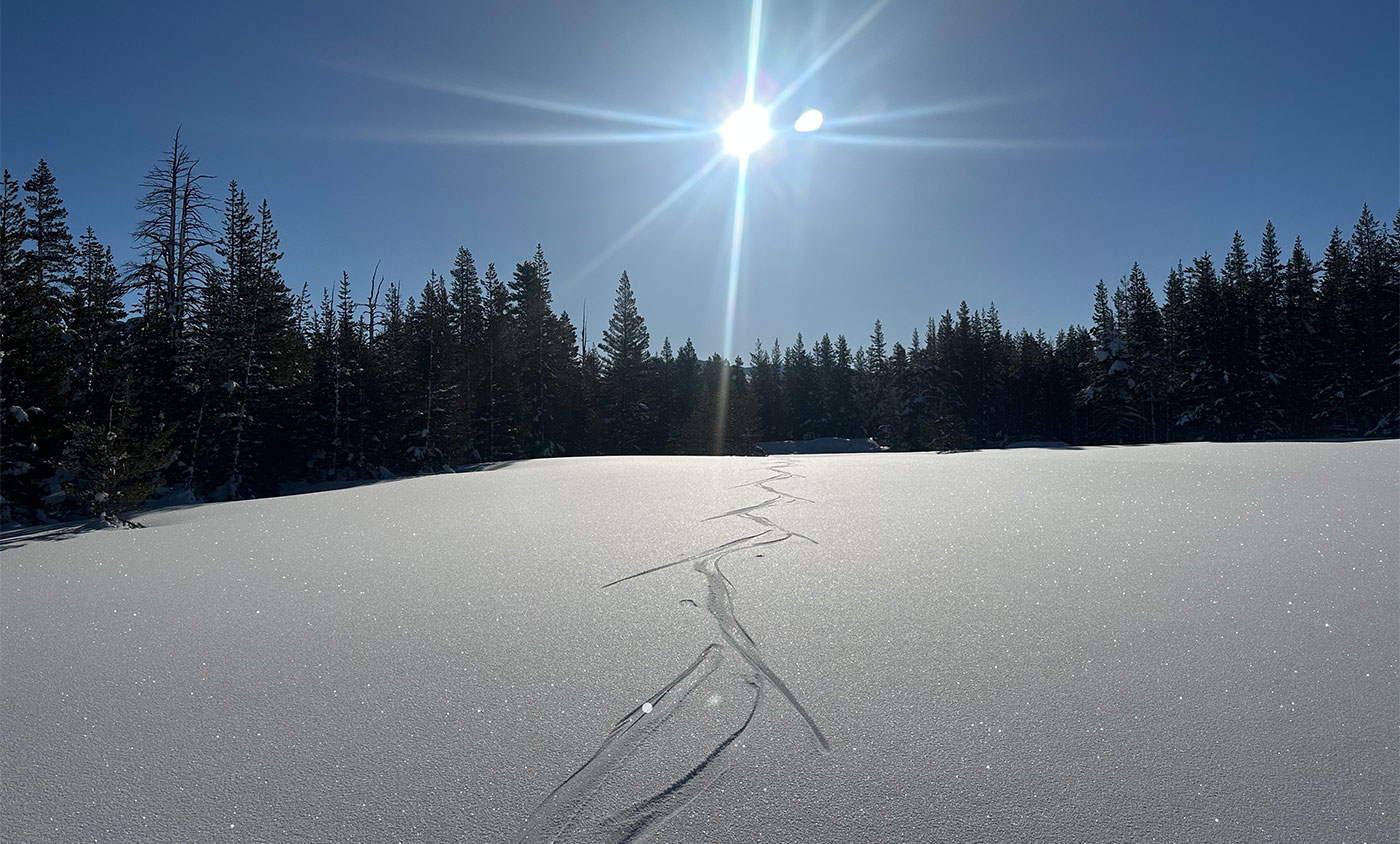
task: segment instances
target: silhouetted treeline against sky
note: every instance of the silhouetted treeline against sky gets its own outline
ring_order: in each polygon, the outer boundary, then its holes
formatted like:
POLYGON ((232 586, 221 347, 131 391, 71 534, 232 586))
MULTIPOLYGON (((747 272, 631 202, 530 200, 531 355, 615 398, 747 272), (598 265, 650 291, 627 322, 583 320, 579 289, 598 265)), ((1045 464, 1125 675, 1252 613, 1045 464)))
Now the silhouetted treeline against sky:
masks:
POLYGON ((274 494, 289 482, 341 481, 444 471, 475 462, 566 455, 621 454, 751 454, 754 442, 827 436, 872 438, 896 450, 975 448, 1028 439, 1088 444, 1397 435, 1400 424, 1400 236, 1364 208, 1349 233, 1336 229, 1318 260, 1298 240, 1285 249, 1268 223, 1253 257, 1239 233, 1218 267, 1209 253, 1168 270, 1162 302, 1137 265, 1117 284, 1084 291, 1093 306, 1089 328, 1071 325, 1054 334, 1007 331, 994 308, 946 310, 909 338, 887 339, 878 320, 868 338, 798 336, 786 347, 774 339, 731 361, 664 338, 655 352, 631 282, 623 272, 611 320, 596 341, 553 305, 544 250, 508 267, 479 266, 468 248, 459 249, 445 277, 433 272, 418 291, 370 277, 369 295, 356 299, 349 278, 316 292, 282 278, 277 228, 265 201, 255 208, 234 181, 216 201, 216 187, 177 138, 139 186, 138 263, 120 268, 90 228, 74 241, 54 175, 42 160, 22 185, 4 173, 0 235, 0 522, 31 522, 89 513, 113 521, 161 491, 203 501, 274 494))

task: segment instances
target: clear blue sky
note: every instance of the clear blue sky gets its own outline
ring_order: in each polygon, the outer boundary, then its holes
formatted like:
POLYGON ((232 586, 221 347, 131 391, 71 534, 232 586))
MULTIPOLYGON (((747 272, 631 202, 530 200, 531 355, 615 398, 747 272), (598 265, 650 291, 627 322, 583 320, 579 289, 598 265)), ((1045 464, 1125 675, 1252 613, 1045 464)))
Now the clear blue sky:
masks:
MULTIPOLYGON (((821 108, 829 121, 942 105, 942 112, 782 136, 754 157, 734 350, 747 353, 754 339, 842 333, 862 344, 876 316, 896 340, 963 298, 978 308, 995 299, 1007 327, 1054 330, 1089 318, 1094 281, 1118 279, 1138 259, 1159 291, 1168 266, 1206 250, 1221 254, 1238 227, 1253 251, 1266 218, 1289 244, 1298 234, 1317 258, 1333 225, 1348 230, 1365 201, 1388 222, 1400 200, 1400 13, 1395 2, 938 2, 895 0, 870 21, 774 115, 790 123, 801 107, 821 108), (963 141, 932 147, 833 143, 835 134, 963 141)), ((748 2, 324 3, 104 3, 7 1, 0 19, 0 158, 19 180, 44 156, 55 170, 75 234, 88 225, 128 258, 139 182, 180 124, 190 147, 221 184, 235 177, 254 201, 266 197, 280 226, 290 284, 332 285, 344 268, 362 286, 376 261, 409 292, 419 291, 431 267, 445 273, 460 243, 507 272, 542 242, 554 270, 555 302, 578 319, 586 296, 593 339, 601 335, 619 273, 628 270, 655 340, 693 336, 702 355, 720 349, 736 161, 730 158, 591 272, 587 265, 716 152, 717 136, 621 144, 466 143, 461 136, 666 133, 672 130, 556 113, 406 84, 411 79, 717 126, 742 97, 748 2)), ((869 3, 771 0, 765 6, 758 100, 787 85, 869 8, 869 3)))

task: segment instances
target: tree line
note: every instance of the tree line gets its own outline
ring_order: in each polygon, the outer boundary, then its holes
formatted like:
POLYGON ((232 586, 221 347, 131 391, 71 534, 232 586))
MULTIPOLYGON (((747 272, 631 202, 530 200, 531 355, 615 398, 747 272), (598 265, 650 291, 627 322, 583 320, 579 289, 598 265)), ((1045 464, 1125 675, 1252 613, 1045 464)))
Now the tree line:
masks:
POLYGON ((1218 270, 1209 253, 1168 269, 1162 302, 1137 264, 1114 288, 1097 283, 1090 326, 1069 326, 1054 335, 1006 330, 995 306, 946 310, 905 341, 888 342, 880 321, 856 348, 844 336, 757 345, 746 357, 701 359, 689 338, 678 349, 665 337, 656 353, 627 273, 622 274, 611 319, 596 344, 551 300, 551 272, 542 248, 504 273, 460 247, 446 276, 433 271, 415 294, 373 272, 359 299, 347 273, 318 297, 282 277, 278 233, 266 200, 254 207, 235 181, 216 202, 211 182, 178 136, 143 181, 134 241, 139 259, 121 268, 90 227, 74 241, 54 174, 42 159, 23 185, 4 172, 0 211, 0 522, 36 522, 86 513, 113 521, 158 493, 205 501, 271 495, 290 482, 328 482, 446 471, 471 463, 560 455, 665 453, 749 454, 758 441, 867 436, 895 450, 976 448, 1027 439, 1092 444, 1396 435, 1400 425, 1400 218, 1384 227, 1365 206, 1349 235, 1335 229, 1319 261, 1296 239, 1287 256, 1270 222, 1252 259, 1238 231, 1218 270))

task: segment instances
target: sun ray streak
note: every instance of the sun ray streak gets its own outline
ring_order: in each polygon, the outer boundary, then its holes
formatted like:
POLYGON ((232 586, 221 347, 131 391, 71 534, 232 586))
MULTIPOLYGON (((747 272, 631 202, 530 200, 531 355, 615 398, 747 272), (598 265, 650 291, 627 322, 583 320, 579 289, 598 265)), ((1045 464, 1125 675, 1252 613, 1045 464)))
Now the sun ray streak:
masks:
POLYGON ((321 64, 343 72, 410 87, 484 101, 565 115, 668 129, 703 129, 702 124, 692 121, 566 102, 562 102, 506 92, 488 90, 458 83, 387 70, 367 69, 332 61, 321 64))
POLYGON ((684 141, 713 137, 713 130, 633 132, 561 132, 555 131, 533 132, 486 132, 443 130, 383 129, 361 129, 348 131, 345 136, 358 140, 388 143, 412 143, 430 145, 519 145, 535 146, 628 144, 684 141))
POLYGON ((740 265, 745 219, 749 159, 745 157, 738 160, 739 165, 736 185, 731 238, 731 251, 728 270, 723 350, 726 361, 732 360, 734 328, 736 313, 740 265))
POLYGON ((800 74, 781 91, 768 107, 775 110, 792 95, 828 62, 838 52, 859 33, 889 4, 891 0, 876 0, 833 44, 824 51, 800 74))
POLYGON ((1030 140, 983 138, 943 138, 896 136, 862 135, 820 132, 802 136, 812 141, 829 144, 911 149, 1023 150, 1105 149, 1112 147, 1112 143, 1085 141, 1030 140))
POLYGON ((1004 97, 987 97, 889 111, 872 114, 824 119, 823 128, 828 129, 866 125, 950 114, 978 109, 989 108, 1007 103, 1011 99, 1004 97))
POLYGON ((696 172, 690 176, 629 228, 611 244, 584 265, 573 277, 583 279, 594 271, 607 259, 628 243, 694 187, 717 166, 724 157, 723 153, 717 153, 696 172))
POLYGON ((762 0, 752 0, 749 30, 749 39, 747 55, 745 97, 744 104, 754 104, 760 45, 762 10, 762 0))

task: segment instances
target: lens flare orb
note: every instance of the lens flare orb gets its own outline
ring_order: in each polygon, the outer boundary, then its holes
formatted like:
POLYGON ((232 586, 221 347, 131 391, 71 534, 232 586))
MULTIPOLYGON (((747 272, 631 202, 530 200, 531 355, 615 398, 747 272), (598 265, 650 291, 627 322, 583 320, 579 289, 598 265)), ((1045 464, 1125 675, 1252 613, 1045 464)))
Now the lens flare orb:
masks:
POLYGON ((737 158, 746 159, 770 140, 773 134, 769 121, 768 111, 754 103, 750 102, 738 109, 724 122, 719 131, 726 151, 737 158))
POLYGON ((814 109, 808 109, 801 114, 794 123, 794 130, 800 133, 812 132, 820 129, 823 124, 824 118, 823 114, 820 110, 814 109))

